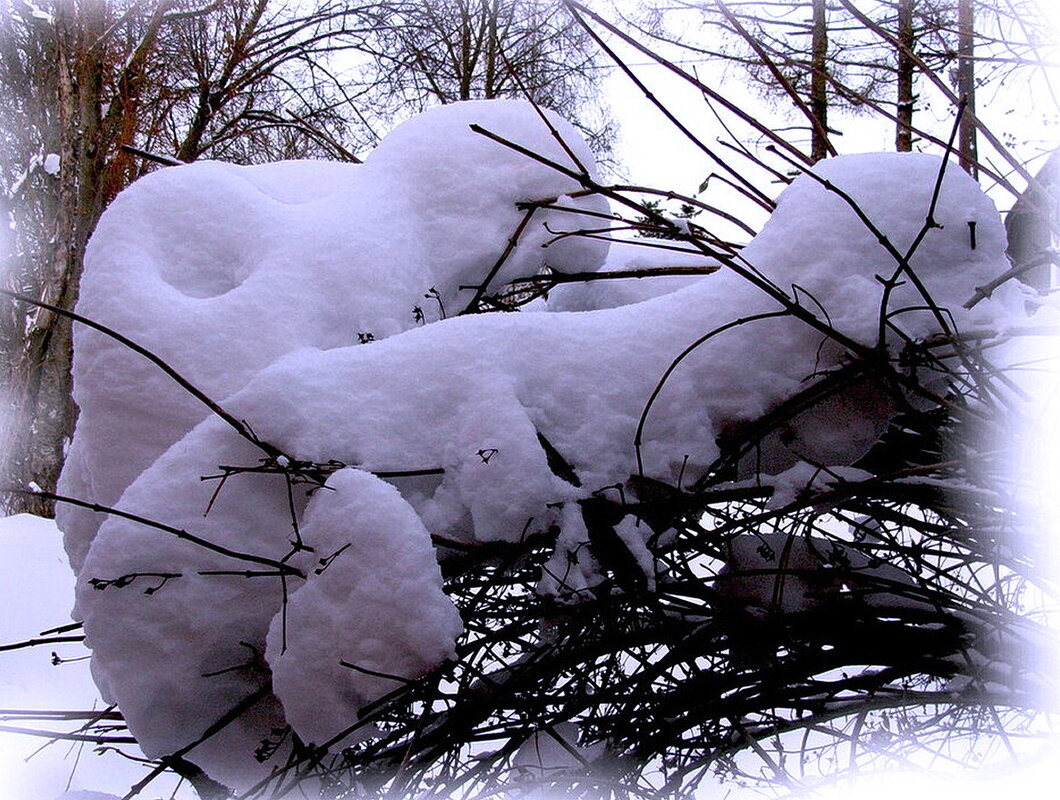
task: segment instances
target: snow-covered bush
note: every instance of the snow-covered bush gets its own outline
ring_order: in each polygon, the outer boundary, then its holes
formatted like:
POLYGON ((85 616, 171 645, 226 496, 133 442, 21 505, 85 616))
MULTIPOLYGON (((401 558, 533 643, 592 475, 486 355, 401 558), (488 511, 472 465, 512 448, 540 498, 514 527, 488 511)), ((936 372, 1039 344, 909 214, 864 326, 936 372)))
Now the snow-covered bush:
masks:
POLYGON ((873 621, 875 637, 934 638, 910 670, 872 673, 862 683, 876 693, 916 675, 937 683, 957 673, 956 654, 1007 608, 982 608, 958 587, 988 561, 948 505, 957 486, 899 481, 938 476, 907 456, 933 454, 938 432, 995 392, 983 361, 961 336, 993 337, 1023 315, 1024 298, 1010 286, 965 309, 976 288, 1005 271, 1004 231, 995 208, 970 178, 930 155, 877 154, 832 159, 792 183, 763 230, 740 251, 718 251, 684 227, 685 259, 723 269, 658 291, 569 294, 537 313, 459 314, 517 277, 601 268, 607 246, 578 228, 599 228, 614 192, 599 182, 587 150, 567 124, 519 102, 458 104, 431 111, 396 130, 362 167, 290 164, 244 169, 208 164, 164 170, 130 188, 107 212, 90 247, 79 311, 151 350, 224 409, 216 415, 145 358, 98 329, 78 333, 74 375, 81 414, 62 493, 123 512, 71 507, 62 517, 96 680, 151 757, 179 754, 240 790, 309 773, 344 790, 477 780, 469 763, 524 766, 526 747, 559 724, 605 746, 599 759, 629 777, 660 757, 679 785, 693 768, 670 752, 692 730, 712 757, 791 722, 757 719, 746 666, 795 669, 803 709, 835 710, 814 675, 881 656, 841 647, 842 627, 873 621), (783 660, 814 635, 827 640, 805 675, 783 660), (713 695, 726 710, 708 725, 691 695, 713 695), (926 567, 924 530, 940 538, 926 567))

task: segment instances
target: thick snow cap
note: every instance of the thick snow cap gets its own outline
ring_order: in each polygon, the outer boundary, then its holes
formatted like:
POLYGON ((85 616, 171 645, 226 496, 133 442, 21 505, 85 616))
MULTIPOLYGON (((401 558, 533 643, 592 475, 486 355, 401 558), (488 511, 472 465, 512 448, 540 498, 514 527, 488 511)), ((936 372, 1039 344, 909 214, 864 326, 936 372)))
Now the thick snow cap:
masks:
MULTIPOLYGON (((791 316, 763 318, 728 328, 732 322, 780 310, 778 301, 734 271, 727 269, 680 290, 641 303, 588 313, 514 314, 452 319, 364 347, 302 349, 276 361, 225 402, 235 415, 250 420, 259 436, 301 459, 324 462, 334 459, 372 471, 441 469, 440 478, 398 483, 433 534, 483 540, 512 539, 549 516, 548 505, 624 481, 634 471, 674 483, 682 472, 689 479, 718 456, 718 433, 760 416, 803 387, 808 377, 842 362, 844 350, 808 324, 791 316), (572 467, 577 483, 551 470, 541 437, 572 467), (648 409, 648 402, 665 373, 690 343, 718 330, 678 364, 648 409)), ((890 277, 899 265, 875 232, 886 236, 903 258, 926 220, 940 161, 930 156, 872 155, 836 159, 820 170, 853 197, 877 230, 869 229, 845 200, 806 176, 782 195, 776 214, 744 251, 742 263, 800 301, 845 336, 867 346, 874 344, 884 289, 878 277, 890 277)), ((953 326, 996 324, 1004 296, 966 312, 961 305, 979 284, 1004 271, 1003 230, 994 206, 968 177, 953 169, 947 171, 935 214, 937 221, 908 260, 939 314, 953 326), (969 221, 976 224, 975 248, 969 237, 969 221)), ((826 424, 814 419, 797 420, 793 445, 764 466, 773 472, 789 468, 800 455, 823 464, 850 464, 872 444, 893 409, 860 384, 829 403, 826 424)), ((894 289, 886 309, 890 325, 911 339, 940 330, 937 316, 911 279, 894 289)), ((209 419, 182 444, 199 453, 225 425, 209 419)))
MULTIPOLYGON (((462 310, 488 275, 525 215, 520 203, 556 198, 581 187, 573 180, 469 129, 473 123, 572 169, 578 169, 552 130, 590 171, 594 160, 578 133, 563 119, 514 100, 454 104, 430 110, 399 127, 360 165, 319 162, 287 162, 248 168, 210 161, 160 170, 137 182, 118 197, 103 216, 87 250, 78 312, 119 332, 151 350, 213 399, 223 399, 284 353, 307 346, 326 350, 376 340, 462 310)), ((113 506, 127 485, 165 450, 210 413, 148 361, 94 330, 75 330, 74 394, 81 413, 60 486, 60 493, 113 506)), ((605 258, 607 243, 569 236, 549 244, 558 232, 584 227, 586 221, 573 213, 539 210, 490 285, 496 289, 512 278, 536 274, 545 264, 559 270, 594 270, 605 258)), ((58 513, 73 567, 79 569, 99 524, 98 514, 63 506, 58 513)), ((599 212, 607 209, 600 197, 565 198, 562 206, 599 212)))

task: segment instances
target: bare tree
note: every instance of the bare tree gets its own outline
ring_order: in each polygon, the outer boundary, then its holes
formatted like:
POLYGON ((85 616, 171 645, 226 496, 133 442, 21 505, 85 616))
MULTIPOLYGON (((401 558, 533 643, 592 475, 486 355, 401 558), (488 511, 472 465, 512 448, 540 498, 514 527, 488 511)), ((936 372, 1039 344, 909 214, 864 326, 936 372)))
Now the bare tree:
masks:
MULTIPOLYGON (((18 168, 43 171, 32 178, 39 193, 48 196, 42 211, 13 212, 16 220, 15 237, 21 261, 8 267, 9 278, 20 289, 59 307, 69 308, 76 302, 81 253, 114 185, 116 174, 109 157, 119 137, 127 130, 142 81, 145 60, 175 2, 161 2, 139 20, 139 37, 128 50, 123 64, 113 54, 116 30, 112 9, 99 0, 79 3, 58 3, 47 13, 27 3, 5 8, 5 94, 22 125, 40 130, 38 141, 20 141, 28 149, 4 152, 11 205, 15 189, 26 185, 14 176, 18 168), (40 108, 27 103, 25 97, 40 94, 40 108), (37 223, 34 230, 25 225, 30 219, 37 223)), ((62 463, 63 442, 72 432, 75 414, 70 395, 70 324, 49 312, 7 309, 4 341, 6 384, 11 410, 11 463, 4 473, 45 486, 53 486, 62 463)), ((48 511, 46 504, 32 510, 48 511)))
POLYGON ((828 51, 828 35, 827 6, 825 0, 812 0, 812 45, 810 95, 813 114, 812 147, 811 160, 816 162, 827 156, 830 146, 827 137, 827 114, 828 108, 827 83, 828 65, 827 61, 828 51))
POLYGON ((556 110, 578 123, 597 152, 607 152, 612 134, 610 120, 598 101, 596 71, 601 61, 591 39, 556 0, 438 0, 434 2, 411 1, 386 3, 385 19, 371 37, 376 70, 374 79, 383 91, 382 104, 403 112, 461 100, 527 96, 542 106, 556 110))
MULTIPOLYGON (((8 285, 26 295, 66 309, 76 303, 83 250, 102 211, 119 190, 153 166, 134 151, 161 151, 164 162, 192 161, 204 155, 241 162, 314 155, 351 160, 367 134, 349 112, 356 107, 339 77, 328 70, 328 56, 360 45, 364 31, 375 23, 374 7, 325 2, 294 13, 261 0, 222 0, 202 5, 183 0, 120 3, 103 0, 73 0, 43 5, 11 0, 0 18, 0 101, 5 119, 0 150, 6 209, 12 222, 14 245, 4 268, 8 285)), ((16 303, 4 303, 0 353, 10 433, 3 469, 6 481, 54 488, 77 413, 70 397, 70 330, 63 318, 16 303)), ((26 509, 50 514, 50 504, 29 500, 26 509)))
MULTIPOLYGON (((688 1, 654 13, 655 25, 639 28, 708 59, 717 59, 742 66, 766 96, 792 105, 809 133, 811 160, 835 151, 828 139, 827 109, 877 116, 894 124, 896 150, 910 150, 914 145, 943 147, 939 134, 915 123, 915 112, 939 95, 955 109, 966 99, 961 148, 979 169, 982 165, 973 150, 974 131, 986 135, 974 109, 975 85, 996 87, 1018 81, 1048 65, 1049 28, 1034 0, 974 3, 969 0, 879 0, 815 5, 810 2, 734 3, 723 0, 688 1), (679 40, 666 33, 666 18, 678 11, 699 16, 701 34, 684 33, 679 40)), ((1007 151, 997 140, 986 142, 997 156, 1007 151)), ((1005 182, 1004 170, 988 169, 989 178, 1005 182)), ((1005 169, 1020 171, 1011 161, 1005 169)))
POLYGON ((191 161, 204 155, 241 164, 312 155, 356 161, 355 152, 371 140, 370 132, 359 121, 357 99, 348 93, 349 76, 333 71, 333 62, 344 53, 362 48, 364 37, 378 21, 376 6, 326 2, 292 13, 265 0, 227 0, 207 15, 194 15, 173 26, 172 34, 159 44, 158 61, 165 72, 155 84, 159 92, 144 107, 155 116, 145 144, 174 154, 179 161, 191 161))
POLYGON ((861 26, 852 26, 841 8, 819 0, 779 3, 735 3, 724 0, 680 3, 657 15, 649 31, 705 57, 740 65, 763 95, 794 107, 801 120, 800 130, 808 130, 811 162, 835 154, 828 125, 829 108, 838 105, 849 107, 857 104, 856 96, 878 94, 881 80, 877 53, 865 53, 864 44, 856 36, 861 26), (701 33, 684 35, 678 40, 666 35, 666 16, 676 10, 683 10, 699 16, 701 33))
POLYGON ((913 142, 912 129, 913 113, 915 106, 914 81, 915 75, 915 65, 910 55, 915 47, 914 16, 914 8, 915 0, 899 0, 897 8, 897 36, 901 46, 898 52, 896 68, 896 86, 897 92, 896 115, 897 116, 895 145, 897 152, 911 152, 913 142))
POLYGON ((977 173, 977 160, 976 129, 974 124, 975 110, 974 25, 974 8, 972 0, 959 0, 957 25, 958 33, 958 58, 956 70, 957 76, 957 93, 965 107, 966 112, 961 121, 958 146, 961 167, 975 177, 977 173))

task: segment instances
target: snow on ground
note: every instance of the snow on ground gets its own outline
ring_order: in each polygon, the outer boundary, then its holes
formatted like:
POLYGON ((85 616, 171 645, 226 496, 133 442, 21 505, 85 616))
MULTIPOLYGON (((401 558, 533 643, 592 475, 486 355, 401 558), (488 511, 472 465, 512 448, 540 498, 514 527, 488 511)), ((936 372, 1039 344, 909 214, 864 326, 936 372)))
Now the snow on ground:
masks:
MULTIPOLYGON (((250 756, 264 736, 290 722, 303 740, 318 742, 337 733, 362 704, 395 684, 355 668, 404 677, 421 674, 449 655, 460 624, 443 594, 429 536, 509 542, 562 514, 566 536, 575 536, 577 501, 638 471, 668 482, 691 480, 718 455, 717 436, 774 408, 819 370, 840 365, 844 351, 806 323, 785 315, 732 323, 780 310, 777 301, 732 269, 686 282, 640 303, 645 293, 577 301, 593 311, 467 316, 415 326, 414 305, 440 316, 423 295, 433 288, 450 313, 467 297, 460 287, 481 282, 524 217, 515 204, 573 191, 574 183, 466 130, 473 120, 565 163, 571 162, 529 106, 504 102, 438 108, 399 128, 362 167, 284 166, 243 170, 211 164, 162 171, 123 194, 108 211, 90 248, 80 310, 156 349, 264 439, 298 460, 350 464, 309 500, 277 473, 244 472, 218 482, 219 465, 257 467, 263 453, 185 398, 152 366, 95 334, 79 333, 74 376, 82 414, 63 484, 65 492, 139 513, 256 559, 234 558, 145 525, 113 517, 102 522, 66 511, 61 520, 78 580, 77 597, 102 694, 118 702, 147 753, 171 753, 273 678, 276 686, 237 721, 194 751, 194 760, 223 782, 243 787, 267 770, 250 756), (369 472, 425 469, 441 473, 386 483, 369 472), (693 341, 717 331, 679 362, 641 420, 660 379, 693 341), (550 466, 543 440, 570 465, 573 475, 550 466), (278 561, 306 576, 277 576, 278 561)), ((784 193, 770 222, 744 250, 741 264, 862 345, 874 343, 884 278, 896 271, 896 261, 842 197, 804 176, 784 193)), ((946 171, 933 227, 909 258, 915 273, 958 326, 994 325, 1018 303, 1012 291, 967 312, 960 307, 976 286, 1005 270, 1004 232, 995 209, 970 178, 953 168, 946 171)), ((927 155, 879 154, 833 159, 819 166, 820 175, 845 190, 903 255, 924 226, 941 162, 927 155)), ((873 442, 892 410, 887 402, 866 406, 856 394, 829 405, 827 424, 795 419, 789 441, 776 445, 765 466, 778 473, 806 460, 849 465, 873 442)), ((545 263, 559 270, 596 270, 603 249, 568 238, 542 249, 550 233, 578 222, 541 215, 497 280, 532 274, 545 263)), ((889 298, 890 322, 906 336, 922 337, 940 328, 914 281, 905 281, 889 298)), ((557 124, 585 161, 589 156, 566 125, 557 124)))
MULTIPOLYGON (((74 580, 63 549, 61 535, 53 521, 25 514, 0 519, 0 645, 11 644, 37 637, 40 632, 70 623, 69 612, 73 602, 74 580)), ((148 771, 114 752, 98 754, 91 743, 72 743, 0 730, 0 800, 51 800, 67 790, 98 790, 123 794, 148 771)), ((13 718, 9 710, 97 711, 106 708, 90 676, 86 649, 78 643, 63 643, 0 652, 0 708, 1 726, 40 730, 69 731, 77 728, 78 722, 46 722, 13 718), (64 661, 56 666, 51 663, 53 651, 64 661)), ((154 784, 145 798, 169 797, 176 781, 166 777, 154 784)), ((191 790, 181 790, 177 798, 193 798, 191 790)), ((122 750, 139 756, 137 748, 125 745, 122 750)), ((97 800, 95 794, 84 793, 81 800, 97 800)))

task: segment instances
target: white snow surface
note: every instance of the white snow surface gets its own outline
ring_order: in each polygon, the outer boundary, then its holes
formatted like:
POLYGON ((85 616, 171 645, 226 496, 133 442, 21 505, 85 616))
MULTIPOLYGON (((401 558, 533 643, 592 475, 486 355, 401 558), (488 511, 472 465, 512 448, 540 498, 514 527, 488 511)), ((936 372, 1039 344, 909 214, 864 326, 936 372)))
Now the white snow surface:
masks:
POLYGON ((454 643, 463 628, 458 614, 442 590, 441 576, 430 539, 419 517, 392 486, 360 470, 344 469, 331 476, 326 490, 318 491, 309 503, 300 532, 304 543, 314 548, 319 565, 305 585, 291 593, 285 614, 274 616, 268 633, 266 655, 272 670, 274 691, 281 700, 288 720, 306 743, 324 744, 353 724, 360 708, 399 687, 402 679, 418 678, 443 661, 454 656, 454 643))
MULTIPOLYGON (((0 518, 0 609, 0 646, 39 637, 40 632, 67 624, 74 593, 74 576, 67 565, 61 535, 52 520, 24 514, 0 518)), ((114 791, 119 797, 146 775, 150 768, 111 751, 100 753, 91 743, 71 743, 0 730, 0 800, 50 800, 58 795, 67 800, 92 800, 115 797, 86 790, 114 791)), ((0 708, 45 711, 52 710, 90 712, 105 709, 91 677, 84 647, 77 642, 50 642, 40 646, 0 651, 0 708), (55 666, 51 661, 53 651, 63 660, 55 666)), ((8 718, 3 725, 32 730, 73 731, 82 722, 8 718)), ((172 795, 177 780, 167 775, 153 784, 149 798, 172 795)), ((175 798, 189 800, 194 795, 187 787, 176 792, 175 798)), ((122 749, 131 755, 141 756, 137 748, 124 745, 122 749)))
MULTIPOLYGON (((482 281, 523 216, 514 203, 572 192, 574 183, 466 130, 472 120, 563 162, 567 158, 528 105, 492 102, 439 108, 399 128, 362 167, 295 165, 248 169, 209 164, 165 170, 135 185, 116 201, 90 247, 80 310, 152 347, 267 441, 297 460, 348 464, 308 501, 300 487, 290 502, 284 476, 257 472, 202 482, 222 465, 257 466, 263 453, 181 394, 156 368, 95 333, 78 334, 74 381, 82 412, 62 490, 120 507, 238 551, 291 564, 308 576, 282 581, 268 570, 133 521, 112 517, 102 524, 69 512, 62 518, 97 683, 107 698, 118 702, 146 753, 171 753, 272 678, 275 689, 237 722, 195 749, 193 760, 229 786, 245 786, 269 770, 250 756, 264 735, 288 722, 305 741, 325 741, 351 724, 363 703, 397 684, 342 665, 341 660, 401 678, 421 674, 450 655, 460 622, 443 594, 429 535, 468 541, 512 541, 560 516, 564 523, 563 551, 580 552, 586 536, 575 501, 637 472, 637 425, 662 376, 690 343, 743 317, 779 310, 779 303, 729 268, 652 299, 593 311, 466 316, 410 329, 414 304, 435 312, 423 295, 434 286, 450 313, 466 299, 459 286, 482 281), (544 435, 578 475, 577 487, 551 471, 538 435, 544 435), (441 469, 442 474, 385 482, 368 472, 441 469), (372 332, 379 341, 358 345, 357 332, 372 332), (291 548, 298 535, 312 551, 291 548)), ((682 359, 654 401, 641 430, 643 473, 670 482, 689 481, 718 455, 716 436, 734 424, 755 419, 797 391, 809 375, 842 362, 843 352, 806 323, 787 316, 727 327, 682 359)), ((895 261, 842 198, 805 176, 783 193, 773 218, 743 252, 744 262, 796 296, 845 335, 867 345, 875 340, 883 277, 895 272, 895 261)), ((960 326, 998 325, 1019 302, 1005 290, 968 312, 960 307, 977 285, 1005 271, 1004 232, 996 210, 970 178, 950 167, 942 186, 936 220, 909 261, 934 298, 960 326), (977 223, 977 248, 970 248, 968 221, 977 223)), ((817 166, 818 173, 844 189, 903 253, 924 225, 941 161, 924 155, 879 154, 834 159, 817 166)), ((595 270, 604 258, 600 246, 569 238, 547 249, 545 228, 532 227, 497 281, 541 268, 595 270)), ((808 425, 798 455, 829 464, 849 464, 865 450, 863 430, 846 440, 840 412, 824 436, 808 425)), ((912 338, 936 332, 940 324, 908 280, 891 297, 894 324, 912 338)), ((592 563, 577 563, 577 586, 542 579, 543 592, 589 591, 597 580, 592 563)), ((798 461, 791 452, 776 457, 777 472, 798 461)), ((549 221, 551 228, 577 226, 570 216, 549 221)))
POLYGON ((558 602, 576 604, 591 596, 592 590, 602 582, 604 578, 588 548, 589 535, 579 506, 575 503, 564 503, 560 518, 560 531, 554 551, 543 567, 542 576, 536 588, 538 594, 554 597, 558 602))
POLYGON ((198 480, 218 463, 250 463, 255 451, 245 441, 222 438, 201 459, 187 462, 188 452, 178 444, 152 468, 171 474, 168 481, 137 481, 123 496, 122 506, 145 508, 158 490, 169 499, 154 509, 158 519, 185 519, 186 530, 237 551, 280 560, 302 570, 307 580, 288 579, 286 603, 283 584, 273 571, 223 556, 149 527, 112 519, 103 526, 82 572, 78 595, 93 656, 93 672, 102 693, 120 704, 133 733, 149 755, 158 756, 179 749, 227 710, 261 689, 271 677, 274 689, 247 713, 187 756, 227 786, 245 787, 265 777, 289 753, 286 747, 261 765, 251 755, 273 730, 291 724, 304 742, 324 743, 357 721, 358 708, 397 687, 399 682, 344 666, 341 662, 399 678, 417 678, 451 656, 462 623, 442 589, 440 572, 426 528, 394 487, 369 474, 351 469, 338 471, 298 512, 300 548, 296 553, 284 479, 274 474, 230 477, 215 499, 207 517, 201 516, 218 484, 198 480), (92 588, 92 577, 111 578, 146 572, 125 587, 92 588), (246 577, 246 568, 272 574, 246 577), (162 583, 157 573, 180 575, 162 583))
POLYGON ((29 0, 22 0, 31 13, 32 17, 50 24, 54 24, 54 16, 50 13, 42 9, 34 3, 29 0))
MULTIPOLYGON (((589 311, 628 305, 673 292, 699 281, 702 276, 684 275, 661 275, 648 277, 609 279, 581 282, 561 283, 549 291, 546 308, 551 311, 589 311)), ((632 239, 612 241, 605 264, 598 271, 629 271, 675 267, 689 267, 704 268, 719 265, 718 260, 703 254, 687 245, 647 239, 632 239), (671 250, 669 246, 681 248, 671 250)))
POLYGON ((653 592, 656 586, 656 569, 654 557, 647 546, 647 541, 652 535, 651 528, 633 515, 628 515, 615 526, 615 532, 633 557, 635 562, 644 574, 648 591, 653 592))
MULTIPOLYGON (((724 271, 650 301, 590 313, 489 315, 448 320, 365 347, 299 350, 277 360, 225 402, 236 416, 251 421, 257 434, 298 458, 315 461, 334 459, 373 471, 444 468, 439 481, 401 484, 431 533, 482 540, 517 539, 529 520, 548 516, 547 506, 623 480, 638 469, 634 444, 642 411, 665 371, 691 341, 736 319, 778 309, 777 303, 734 272, 724 271), (543 434, 578 474, 582 489, 572 486, 549 470, 537 433, 543 434)), ((645 474, 674 483, 682 469, 691 478, 718 455, 716 436, 728 427, 758 417, 797 390, 815 370, 838 364, 842 353, 805 323, 783 316, 725 329, 681 362, 655 400, 643 424, 641 453, 645 474)), ((746 260, 780 285, 798 283, 802 297, 814 296, 836 329, 865 345, 874 342, 881 286, 874 276, 893 272, 893 260, 841 199, 804 177, 781 197, 778 211, 746 251, 746 260)), ((1003 229, 991 203, 965 175, 949 170, 937 214, 943 227, 930 231, 911 261, 935 300, 962 326, 996 324, 1001 298, 967 312, 959 306, 977 283, 1004 270, 1003 229), (978 221, 978 249, 969 248, 966 221, 978 221)), ((924 221, 939 161, 927 156, 876 155, 834 160, 819 170, 847 189, 899 248, 906 249, 924 221)), ((800 455, 825 464, 851 463, 872 441, 832 408, 825 429, 798 442, 800 455)), ((892 293, 893 321, 910 337, 925 336, 939 327, 909 282, 892 293)), ((221 420, 208 419, 180 445, 191 452, 206 452, 229 433, 221 420)), ((790 453, 777 459, 777 469, 786 469, 796 460, 790 453)))
POLYGON ((796 501, 803 494, 815 494, 846 482, 854 482, 870 478, 870 473, 851 467, 837 466, 825 470, 806 462, 800 462, 794 466, 772 477, 770 481, 773 487, 773 493, 766 504, 766 508, 782 508, 796 501))

